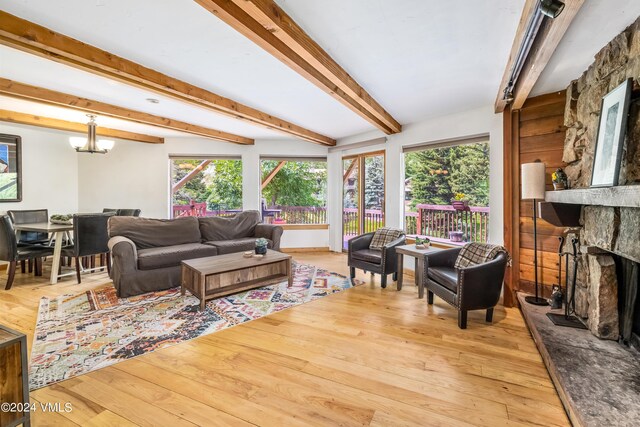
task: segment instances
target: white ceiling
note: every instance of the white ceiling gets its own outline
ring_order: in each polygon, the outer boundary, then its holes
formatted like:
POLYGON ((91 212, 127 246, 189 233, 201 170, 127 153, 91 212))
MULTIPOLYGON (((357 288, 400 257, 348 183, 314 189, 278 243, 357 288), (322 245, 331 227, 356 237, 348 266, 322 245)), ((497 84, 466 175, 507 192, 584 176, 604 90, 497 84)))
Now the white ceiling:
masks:
MULTIPOLYGON (((440 115, 485 105, 493 101, 524 0, 443 1, 429 0, 283 0, 278 3, 400 122, 405 124, 440 115)), ((334 138, 344 137, 374 129, 371 125, 218 19, 191 0, 57 0, 5 0, 0 5, 3 10, 160 71, 334 138)), ((158 114, 256 138, 282 138, 281 134, 221 116, 165 98, 157 105, 146 103, 145 98, 158 96, 4 47, 0 52, 0 76, 36 85, 158 114)))
MULTIPOLYGON (((276 0, 278 4, 385 108, 403 124, 493 104, 521 12, 525 0, 276 0)), ((3 0, 0 5, 3 10, 165 73, 331 137, 340 138, 372 130, 373 126, 241 35, 191 0, 3 0)), ((0 76, 27 83, 218 129, 257 139, 284 139, 281 133, 256 126, 5 47, 0 47, 0 76), (145 98, 160 98, 160 104, 149 104, 145 98)), ((640 0, 587 0, 534 91, 541 93, 562 89, 589 65, 594 53, 640 14, 640 0)), ((45 111, 31 103, 20 103, 4 97, 0 103, 5 108, 35 109, 27 112, 45 111)), ((144 126, 146 133, 162 136, 185 134, 144 126)), ((69 117, 70 111, 48 107, 47 112, 59 118, 69 117)), ((141 132, 140 125, 120 122, 119 129, 141 132)))
POLYGON ((562 40, 532 91, 532 96, 543 94, 566 89, 570 82, 580 76, 594 60, 594 56, 616 36, 640 16, 640 0, 586 0, 562 40))

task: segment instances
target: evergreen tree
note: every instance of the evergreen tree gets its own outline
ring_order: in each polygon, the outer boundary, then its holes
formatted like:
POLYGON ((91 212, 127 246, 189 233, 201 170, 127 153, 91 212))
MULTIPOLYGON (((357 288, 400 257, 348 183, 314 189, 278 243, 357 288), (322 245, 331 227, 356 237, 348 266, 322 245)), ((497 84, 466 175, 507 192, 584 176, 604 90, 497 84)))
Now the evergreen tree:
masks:
POLYGON ((412 200, 411 205, 414 209, 417 204, 438 204, 440 205, 449 204, 453 194, 451 187, 449 174, 451 170, 451 166, 449 157, 451 149, 456 147, 446 147, 407 153, 406 158, 406 177, 410 179, 412 190, 412 200))
POLYGON ((466 144, 450 147, 427 149, 420 151, 407 153, 405 157, 405 175, 411 186, 412 194, 410 206, 415 209, 416 204, 426 204, 445 205, 449 204, 456 193, 463 193, 471 206, 488 206, 489 184, 489 148, 488 143, 477 143, 475 144, 466 144))
POLYGON ((382 205, 384 202, 384 156, 373 156, 371 157, 365 157, 365 187, 364 191, 365 201, 365 209, 383 209, 382 205))
POLYGON ((477 144, 468 144, 457 146, 451 153, 451 165, 452 167, 450 176, 451 186, 454 193, 463 193, 471 206, 488 206, 489 196, 489 148, 487 143, 479 143, 477 144))

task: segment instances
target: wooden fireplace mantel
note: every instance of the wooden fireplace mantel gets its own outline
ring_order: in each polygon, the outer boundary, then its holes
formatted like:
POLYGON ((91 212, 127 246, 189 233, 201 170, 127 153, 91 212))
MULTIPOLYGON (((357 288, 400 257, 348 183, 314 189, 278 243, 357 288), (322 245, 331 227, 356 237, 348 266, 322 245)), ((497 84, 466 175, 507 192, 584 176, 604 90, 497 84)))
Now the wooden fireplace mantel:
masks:
POLYGON ((575 189, 556 191, 547 191, 545 197, 546 202, 569 204, 622 207, 640 208, 640 185, 629 185, 627 186, 621 186, 601 188, 589 188, 575 189))

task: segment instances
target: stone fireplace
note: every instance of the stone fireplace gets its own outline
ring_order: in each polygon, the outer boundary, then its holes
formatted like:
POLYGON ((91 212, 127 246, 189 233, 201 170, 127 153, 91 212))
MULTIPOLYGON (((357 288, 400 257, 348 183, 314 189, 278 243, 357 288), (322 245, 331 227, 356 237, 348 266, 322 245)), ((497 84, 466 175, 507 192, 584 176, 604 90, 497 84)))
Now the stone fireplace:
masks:
MULTIPOLYGON (((638 291, 638 278, 637 273, 640 260, 640 209, 634 208, 587 205, 583 207, 581 217, 582 228, 569 233, 569 239, 577 234, 580 242, 580 253, 576 278, 575 307, 576 315, 583 319, 591 332, 599 338, 624 341, 628 345, 632 340, 632 332, 635 333, 635 345, 639 345, 638 338, 640 332, 637 325, 640 320, 640 310, 636 310, 640 298, 636 298, 638 291)), ((570 276, 574 265, 569 265, 570 276)), ((571 250, 566 244, 564 250, 571 250)))
POLYGON ((567 128, 563 157, 572 190, 548 193, 547 202, 561 203, 555 208, 561 210, 569 204, 582 205, 578 228, 570 230, 570 234, 578 235, 581 247, 577 273, 575 300, 576 314, 582 318, 592 333, 602 339, 618 340, 622 333, 621 324, 637 321, 638 313, 632 314, 632 320, 627 318, 636 304, 635 291, 631 289, 638 286, 629 277, 629 271, 640 262, 640 142, 640 94, 638 90, 640 79, 640 18, 615 38, 596 55, 594 63, 576 80, 568 86, 564 123, 567 128), (634 87, 619 177, 620 187, 589 189, 602 97, 628 78, 634 78, 634 87))

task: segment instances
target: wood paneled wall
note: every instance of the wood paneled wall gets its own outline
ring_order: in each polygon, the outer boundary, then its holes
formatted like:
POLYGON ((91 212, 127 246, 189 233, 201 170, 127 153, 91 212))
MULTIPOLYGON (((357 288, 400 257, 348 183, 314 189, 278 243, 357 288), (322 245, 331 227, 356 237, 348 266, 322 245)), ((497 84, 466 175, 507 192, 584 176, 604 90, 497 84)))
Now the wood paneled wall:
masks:
MULTIPOLYGON (((504 300, 505 305, 512 306, 516 304, 515 291, 533 292, 534 280, 534 245, 532 212, 533 206, 531 201, 523 201, 520 197, 520 164, 538 161, 545 162, 547 175, 547 190, 552 190, 551 173, 559 167, 564 167, 562 156, 566 129, 563 124, 564 120, 565 92, 557 92, 528 99, 520 110, 513 111, 506 109, 504 113, 504 203, 505 245, 512 255, 514 263, 507 273, 504 300)), ((537 222, 538 262, 539 283, 544 285, 544 296, 548 298, 552 283, 558 283, 558 237, 563 234, 564 228, 556 227, 539 218, 537 222)))

